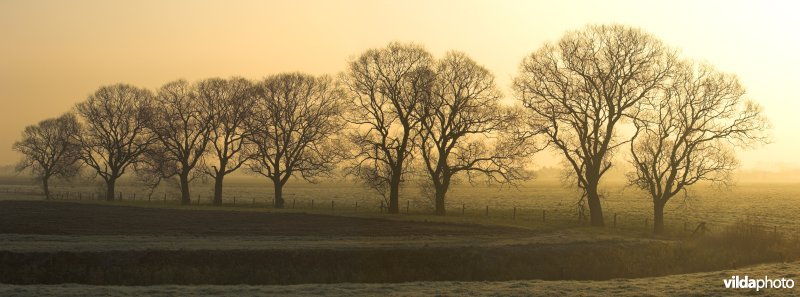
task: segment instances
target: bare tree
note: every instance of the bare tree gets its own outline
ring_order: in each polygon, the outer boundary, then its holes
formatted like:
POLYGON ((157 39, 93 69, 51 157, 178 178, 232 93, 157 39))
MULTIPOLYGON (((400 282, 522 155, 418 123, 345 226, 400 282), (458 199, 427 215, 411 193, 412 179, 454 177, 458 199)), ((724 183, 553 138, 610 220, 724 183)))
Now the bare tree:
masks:
POLYGON ((667 78, 676 58, 674 52, 666 48, 658 39, 640 30, 619 25, 588 26, 584 30, 567 33, 557 44, 547 44, 524 59, 514 83, 517 96, 548 127, 545 131, 553 148, 565 157, 570 172, 576 177, 576 185, 585 192, 582 198, 587 200, 593 226, 603 226, 604 222, 598 186, 602 177, 612 165, 611 158, 616 149, 630 140, 618 136, 618 125, 628 116, 628 112, 642 99, 654 96, 667 78))
POLYGON ((20 141, 14 143, 12 148, 24 156, 15 168, 19 172, 30 170, 41 182, 46 199, 50 199, 49 181, 51 177, 69 178, 78 174, 80 168, 79 147, 75 140, 74 136, 80 132, 80 127, 73 113, 67 113, 57 118, 43 120, 37 124, 26 127, 20 141))
POLYGON ((202 81, 197 84, 198 94, 206 113, 211 115, 213 127, 210 131, 210 147, 214 158, 206 166, 205 173, 214 178, 214 191, 213 204, 222 205, 223 182, 225 176, 237 170, 249 160, 251 156, 247 151, 246 139, 250 133, 245 128, 245 122, 251 114, 255 103, 252 92, 252 84, 244 78, 236 78, 226 79, 215 78, 202 81))
POLYGON ((701 181, 725 184, 730 180, 731 171, 738 165, 733 149, 766 142, 765 132, 769 125, 762 115, 760 106, 745 98, 745 90, 735 76, 718 72, 708 65, 698 66, 687 64, 675 68, 675 74, 671 84, 664 89, 662 96, 649 98, 640 102, 637 114, 633 121, 637 131, 630 145, 631 162, 635 169, 628 177, 630 183, 650 194, 654 209, 654 233, 659 234, 664 232, 664 207, 669 200, 689 186, 701 181))
POLYGON ((125 84, 117 84, 102 87, 76 106, 77 113, 83 120, 83 130, 76 136, 81 149, 80 156, 84 163, 93 169, 106 182, 106 200, 111 201, 115 199, 115 184, 118 178, 124 174, 129 166, 141 161, 141 156, 155 140, 146 127, 151 118, 151 103, 153 96, 150 91, 125 84))
POLYGON ((371 49, 349 62, 348 68, 342 79, 350 92, 354 105, 348 117, 348 122, 355 126, 349 138, 356 147, 355 164, 350 171, 364 181, 366 185, 375 189, 385 197, 388 191, 388 213, 399 213, 399 190, 403 174, 407 170, 406 161, 411 158, 415 139, 414 132, 419 123, 413 112, 415 107, 423 97, 430 96, 431 83, 434 77, 431 69, 433 61, 431 56, 423 47, 412 44, 390 43, 387 47, 380 49, 371 49))
POLYGON ((340 148, 333 141, 335 134, 343 128, 340 118, 343 107, 343 94, 335 85, 330 77, 325 76, 319 77, 297 73, 275 75, 268 77, 258 85, 255 92, 256 104, 253 114, 247 122, 247 130, 252 132, 247 139, 255 146, 255 156, 250 166, 253 171, 268 178, 273 182, 275 197, 274 204, 276 208, 283 208, 285 203, 282 194, 283 187, 292 176, 299 176, 311 182, 315 181, 315 177, 333 170, 337 162, 340 148))
POLYGON ((437 75, 430 96, 423 97, 417 105, 417 111, 420 123, 418 135, 420 152, 424 166, 429 176, 435 193, 435 214, 445 216, 445 197, 454 176, 464 172, 471 182, 474 174, 485 175, 489 180, 506 183, 530 177, 524 169, 525 161, 535 150, 528 142, 533 133, 507 133, 518 119, 518 114, 511 108, 500 105, 501 93, 495 88, 494 75, 461 52, 451 52, 436 63, 435 71, 437 75))
POLYGON ((181 203, 186 205, 191 203, 189 184, 197 174, 195 169, 198 164, 202 166, 213 123, 213 117, 202 108, 201 103, 198 99, 197 88, 182 79, 164 84, 159 90, 154 102, 152 120, 148 122, 148 127, 156 141, 144 155, 148 157, 149 168, 160 178, 167 178, 178 177, 181 193, 181 203))

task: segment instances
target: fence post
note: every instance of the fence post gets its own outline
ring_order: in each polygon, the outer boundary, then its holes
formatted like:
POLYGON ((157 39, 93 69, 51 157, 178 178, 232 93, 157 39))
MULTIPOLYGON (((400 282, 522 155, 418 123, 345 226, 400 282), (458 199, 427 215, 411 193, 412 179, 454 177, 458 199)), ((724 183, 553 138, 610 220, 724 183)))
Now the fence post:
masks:
POLYGON ((295 207, 296 202, 296 198, 293 198, 292 207, 293 210, 295 207))
POLYGON ((462 217, 465 213, 465 203, 462 203, 462 207, 461 211, 462 217))
POLYGON ((332 200, 331 203, 331 210, 334 210, 334 200, 332 200))
POLYGON ((148 193, 148 202, 151 202, 152 194, 151 192, 149 195, 148 193))
POLYGON ((233 204, 235 207, 236 201, 236 197, 234 194, 233 199, 233 204))
POLYGON ((514 206, 513 211, 512 220, 515 220, 516 218, 516 208, 517 210, 516 206, 514 206))
POLYGON ((546 210, 542 210, 542 222, 546 222, 546 210))
POLYGON ((356 200, 355 205, 355 211, 359 210, 358 209, 358 203, 356 200))
POLYGON ((649 220, 647 217, 645 220, 645 227, 646 229, 650 227, 648 227, 649 225, 649 220))
POLYGON ((118 196, 120 201, 123 199, 123 195, 121 191, 120 191, 118 196))
POLYGON ((164 196, 163 204, 164 203, 168 202, 167 201, 167 195, 165 191, 164 196))
POLYGON ((487 205, 486 207, 485 216, 488 217, 489 215, 489 206, 487 205))
POLYGON ((198 193, 197 198, 197 205, 201 204, 200 203, 200 196, 198 193))
POLYGON ((314 201, 312 198, 311 203, 311 208, 313 211, 314 207, 314 201))
POLYGON ((384 201, 381 201, 380 209, 380 213, 383 213, 384 207, 384 201))
POLYGON ((407 204, 406 213, 409 214, 410 205, 410 201, 407 200, 407 204))
POLYGON ((616 227, 617 225, 617 213, 614 213, 614 217, 613 226, 616 227))

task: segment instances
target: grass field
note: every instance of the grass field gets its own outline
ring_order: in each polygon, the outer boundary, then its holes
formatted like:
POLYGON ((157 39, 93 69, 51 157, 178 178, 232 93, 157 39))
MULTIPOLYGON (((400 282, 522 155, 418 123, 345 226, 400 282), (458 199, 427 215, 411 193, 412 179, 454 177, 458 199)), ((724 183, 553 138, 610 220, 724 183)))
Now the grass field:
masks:
POLYGON ((413 282, 394 284, 359 284, 353 283, 331 284, 311 284, 280 286, 211 286, 207 285, 185 286, 168 285, 154 286, 98 286, 73 284, 53 285, 0 285, 0 295, 5 296, 161 296, 305 296, 796 296, 800 288, 786 289, 767 289, 756 292, 751 289, 726 289, 721 281, 734 275, 756 277, 768 276, 772 278, 788 277, 797 280, 800 273, 800 262, 786 263, 757 265, 740 269, 649 278, 627 279, 619 279, 604 281, 554 281, 528 280, 493 282, 413 282))
MULTIPOLYGON (((711 230, 718 230, 724 226, 743 219, 755 221, 767 228, 793 235, 800 233, 800 183, 740 183, 726 188, 698 185, 669 203, 665 211, 665 222, 668 232, 679 233, 693 230, 699 222, 706 222, 711 230)), ((448 194, 447 207, 449 216, 487 217, 499 219, 539 221, 543 219, 567 222, 578 222, 576 203, 579 193, 562 185, 558 180, 545 178, 513 187, 507 187, 463 184, 455 185, 448 194)), ((340 212, 379 213, 382 199, 372 191, 348 181, 325 181, 316 185, 294 180, 287 184, 284 193, 288 208, 323 211, 333 209, 340 212)), ((652 204, 643 193, 613 180, 602 188, 605 219, 607 225, 614 225, 615 215, 617 227, 647 232, 652 225, 652 204)), ((270 207, 273 197, 271 185, 260 179, 235 177, 225 181, 224 203, 247 207, 270 207)), ((124 200, 176 203, 179 193, 174 185, 165 184, 152 191, 131 182, 123 182, 117 187, 124 200)), ((414 184, 405 187, 401 193, 401 213, 432 214, 432 203, 414 184)), ((83 200, 102 192, 101 187, 86 181, 68 182, 56 182, 53 190, 60 199, 76 200, 79 192, 83 200)), ((5 195, 41 191, 28 178, 0 178, 0 199, 5 195)), ((192 189, 193 204, 210 204, 212 185, 198 179, 192 189)))
MULTIPOLYGON (((551 256, 544 246, 560 253, 558 265, 581 265, 587 247, 617 269, 618 275, 658 275, 729 268, 778 259, 797 259, 784 253, 787 249, 799 251, 795 238, 800 230, 798 185, 776 183, 742 184, 723 190, 702 185, 672 202, 667 209, 667 224, 670 236, 653 238, 644 224, 651 217, 651 204, 640 193, 613 183, 605 187, 604 206, 608 228, 599 229, 582 226, 577 222, 574 204, 577 194, 553 180, 541 180, 511 188, 461 185, 450 192, 447 218, 431 216, 431 202, 414 187, 407 187, 401 200, 401 216, 381 214, 379 197, 352 183, 326 182, 319 184, 290 183, 286 190, 288 210, 271 209, 271 187, 250 179, 231 179, 226 185, 226 204, 222 209, 209 205, 210 185, 199 183, 192 190, 200 197, 198 205, 179 206, 175 189, 166 185, 155 190, 148 202, 148 190, 130 182, 119 185, 124 200, 111 203, 84 200, 100 190, 86 182, 56 183, 55 190, 63 200, 83 200, 72 203, 47 203, 47 209, 16 203, 14 207, 0 206, 0 240, 5 262, 21 257, 70 257, 103 263, 115 258, 149 259, 158 264, 178 253, 203 257, 211 263, 220 263, 231 253, 270 259, 274 250, 309 250, 314 257, 351 257, 369 250, 375 259, 382 259, 400 249, 410 262, 426 251, 457 251, 451 258, 469 263, 479 254, 480 263, 510 267, 524 259, 540 264, 551 256), (744 242, 750 256, 739 258, 739 249, 716 253, 716 248, 730 243, 719 240, 699 249, 671 240, 687 237, 690 231, 683 231, 684 223, 708 222, 715 237, 731 230, 725 228, 745 219, 763 229, 759 238, 747 237, 733 239, 735 245, 744 242), (761 239, 770 239, 772 229, 786 238, 780 251, 762 249, 761 239), (664 270, 640 270, 668 260, 677 264, 664 270), (617 217, 617 227, 612 226, 614 213, 617 217)), ((760 265, 724 271, 601 281, 571 281, 513 280, 496 282, 415 281, 390 284, 343 283, 319 285, 264 286, 158 285, 153 286, 31 285, 0 285, 1 296, 80 295, 130 296, 135 295, 320 295, 324 296, 367 295, 407 296, 420 295, 509 295, 513 296, 550 295, 602 296, 723 295, 756 293, 749 290, 729 290, 722 287, 722 279, 735 275, 797 277, 798 262, 760 265)), ((0 178, 0 200, 41 200, 35 184, 24 178, 0 178)), ((792 295, 796 290, 768 290, 768 295, 792 295)), ((167 265, 179 265, 162 271, 182 271, 187 262, 167 265)), ((329 262, 330 267, 352 271, 345 265, 329 262)), ((565 279, 589 279, 593 277, 569 276, 565 279)), ((449 262, 444 266, 460 267, 449 262)))

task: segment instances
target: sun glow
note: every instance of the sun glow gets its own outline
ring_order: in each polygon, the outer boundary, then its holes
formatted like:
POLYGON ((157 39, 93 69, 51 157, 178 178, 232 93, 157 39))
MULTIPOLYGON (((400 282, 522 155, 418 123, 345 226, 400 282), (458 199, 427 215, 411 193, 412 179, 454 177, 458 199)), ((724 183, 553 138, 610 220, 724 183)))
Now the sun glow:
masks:
POLYGON ((123 82, 153 89, 170 80, 236 76, 258 79, 270 74, 292 71, 334 75, 344 70, 347 59, 369 48, 382 46, 391 41, 411 41, 424 45, 437 57, 452 49, 463 51, 493 72, 505 97, 511 99, 510 83, 523 57, 549 41, 556 41, 565 31, 578 29, 587 24, 618 23, 640 27, 660 38, 668 45, 680 49, 684 56, 708 62, 722 71, 738 74, 751 97, 762 104, 773 125, 773 143, 741 154, 744 169, 769 169, 777 166, 800 167, 800 161, 794 161, 795 149, 800 143, 794 135, 799 123, 795 114, 800 105, 800 91, 792 87, 800 73, 800 21, 794 17, 798 4, 787 1, 674 1, 666 2, 614 1, 610 2, 576 1, 541 3, 526 1, 403 1, 290 1, 282 2, 242 1, 235 4, 219 1, 187 1, 112 3, 97 0, 77 3, 54 1, 4 1, 0 10, 0 99, 4 110, 15 110, 0 119, 0 164, 13 164, 19 157, 9 149, 25 126, 66 111, 101 85, 123 82))

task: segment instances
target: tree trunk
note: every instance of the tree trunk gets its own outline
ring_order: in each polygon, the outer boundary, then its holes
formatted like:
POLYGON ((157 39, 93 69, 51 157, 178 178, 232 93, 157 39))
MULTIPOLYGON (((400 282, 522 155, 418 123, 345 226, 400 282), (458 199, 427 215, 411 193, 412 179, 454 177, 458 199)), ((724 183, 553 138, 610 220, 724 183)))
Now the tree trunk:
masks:
POLYGON ((50 200, 50 194, 48 182, 49 178, 47 177, 43 177, 42 180, 43 185, 43 189, 45 196, 46 200, 50 200))
POLYGON ((274 187, 274 194, 275 198, 274 203, 275 208, 284 208, 285 202, 282 196, 282 189, 283 185, 279 179, 273 179, 274 187))
POLYGON ((105 182, 107 183, 106 194, 106 200, 109 201, 114 201, 115 199, 115 184, 116 178, 110 178, 105 182))
POLYGON ((597 190, 597 182, 591 183, 591 181, 587 187, 587 194, 588 204, 590 212, 590 222, 591 226, 600 227, 604 226, 604 221, 601 203, 597 190))
POLYGON ((443 187, 445 186, 440 186, 435 188, 435 215, 442 216, 446 215, 445 202, 445 195, 447 190, 443 187))
POLYGON ((435 195, 435 214, 443 217, 446 213, 445 200, 446 194, 449 188, 450 176, 445 172, 442 177, 442 182, 437 184, 436 180, 434 181, 435 195))
POLYGON ((184 173, 179 174, 180 183, 181 191, 181 201, 182 205, 187 205, 191 204, 191 198, 189 190, 189 185, 188 172, 184 173))
POLYGON ((664 216, 663 214, 665 203, 660 201, 654 200, 654 234, 663 234, 664 232, 664 216))
POLYGON ((399 214, 399 191, 401 176, 399 170, 393 170, 393 172, 390 181, 390 190, 388 212, 390 214, 399 214))
POLYGON ((214 193, 213 204, 218 206, 223 204, 222 203, 222 193, 223 185, 224 173, 218 172, 217 173, 215 177, 214 193))

